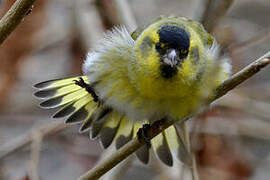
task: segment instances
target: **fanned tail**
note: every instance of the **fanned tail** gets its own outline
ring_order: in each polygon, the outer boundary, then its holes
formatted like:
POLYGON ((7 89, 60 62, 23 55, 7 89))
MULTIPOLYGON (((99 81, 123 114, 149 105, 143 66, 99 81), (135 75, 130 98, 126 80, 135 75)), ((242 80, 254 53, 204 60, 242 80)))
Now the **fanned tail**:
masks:
MULTIPOLYGON (((136 137, 138 131, 144 124, 149 123, 147 120, 138 122, 131 121, 124 115, 115 111, 112 109, 96 102, 94 100, 91 94, 84 88, 74 83, 81 78, 82 78, 84 82, 88 84, 88 80, 87 76, 80 76, 64 79, 58 79, 42 82, 33 86, 38 89, 34 94, 36 97, 43 100, 40 104, 41 107, 46 109, 53 108, 60 108, 53 116, 53 118, 66 118, 65 123, 82 123, 79 132, 84 132, 89 131, 90 137, 93 138, 98 138, 104 148, 108 147, 114 142, 117 149, 119 149, 132 139, 136 137)), ((151 140, 153 150, 160 160, 168 166, 172 166, 174 157, 176 155, 179 159, 188 164, 190 163, 190 158, 183 142, 174 125, 172 126, 151 140)), ((140 161, 146 164, 149 162, 150 152, 146 145, 144 145, 135 153, 140 161)))

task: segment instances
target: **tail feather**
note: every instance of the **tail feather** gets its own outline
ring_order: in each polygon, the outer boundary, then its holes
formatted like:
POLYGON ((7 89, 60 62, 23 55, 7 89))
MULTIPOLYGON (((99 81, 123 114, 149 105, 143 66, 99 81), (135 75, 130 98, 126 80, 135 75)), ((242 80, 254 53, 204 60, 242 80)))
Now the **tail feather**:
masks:
POLYGON ((156 154, 160 160, 164 163, 169 166, 172 166, 173 164, 172 154, 171 154, 167 139, 165 135, 165 132, 161 133, 154 138, 153 138, 151 142, 153 147, 153 149, 156 154))
POLYGON ((56 118, 62 118, 67 116, 71 114, 75 111, 75 107, 73 107, 74 102, 71 102, 69 103, 64 106, 59 110, 51 117, 56 118))
POLYGON ((92 121, 92 123, 90 131, 90 135, 91 139, 95 139, 99 134, 101 130, 103 125, 108 119, 112 118, 111 113, 112 112, 108 110, 108 108, 102 106, 98 108, 97 109, 94 113, 93 113, 91 117, 92 121))
POLYGON ((55 114, 54 113, 53 117, 58 117, 56 118, 63 117, 69 115, 70 115, 75 112, 79 110, 84 106, 91 102, 92 101, 91 96, 87 95, 85 95, 85 96, 80 99, 79 99, 76 101, 69 103, 61 109, 55 114))
POLYGON ((168 143, 169 149, 170 149, 172 154, 175 156, 181 161, 188 165, 190 165, 191 161, 191 158, 189 153, 187 149, 186 150, 186 145, 183 140, 178 131, 176 127, 176 125, 172 126, 171 126, 164 131, 164 136, 166 139, 168 143))
MULTIPOLYGON (((84 120, 88 117, 89 113, 89 111, 85 108, 87 104, 85 105, 84 105, 81 107, 67 118, 65 122, 66 123, 73 123, 80 122, 84 120)), ((87 102, 90 103, 92 102, 87 102)))
POLYGON ((104 123, 102 128, 100 132, 100 140, 104 148, 106 148, 110 146, 115 137, 119 127, 121 119, 122 119, 122 115, 118 114, 120 113, 113 112, 111 115, 111 118, 106 120, 106 122, 104 123))
POLYGON ((147 164, 148 164, 150 158, 148 157, 150 156, 149 153, 150 155, 149 148, 145 145, 144 145, 139 149, 138 149, 135 153, 137 157, 142 163, 147 164))
MULTIPOLYGON (((145 145, 143 145, 140 149, 135 152, 135 153, 139 160, 145 164, 147 164, 149 161, 149 148, 145 145)), ((138 122, 134 123, 133 130, 133 137, 134 139, 137 135, 137 133, 139 129, 140 128, 144 125, 142 124, 149 123, 146 121, 144 122, 138 122)))
POLYGON ((78 122, 83 120, 88 116, 89 112, 89 110, 85 108, 89 103, 89 105, 93 104, 92 98, 88 93, 87 95, 76 101, 72 104, 72 106, 74 110, 72 114, 70 115, 66 121, 66 123, 78 122))
MULTIPOLYGON (((38 91, 34 93, 34 96, 41 99, 45 99, 41 104, 40 102, 40 106, 44 108, 55 108, 66 104, 74 101, 80 99, 88 94, 84 89, 79 86, 76 85, 74 81, 79 79, 78 78, 80 77, 72 77, 74 78, 60 79, 52 80, 39 83, 33 86, 38 89, 38 91)), ((86 76, 82 76, 83 79, 87 81, 87 77, 86 76)))
POLYGON ((125 115, 124 117, 122 117, 119 127, 116 137, 116 148, 119 149, 132 139, 133 133, 133 122, 130 122, 125 115))
POLYGON ((60 79, 55 79, 35 84, 34 87, 40 90, 47 89, 51 89, 63 87, 69 85, 74 85, 74 81, 79 79, 80 77, 84 79, 83 80, 87 82, 88 80, 87 76, 79 76, 75 77, 60 79))
POLYGON ((180 160, 187 165, 191 166, 192 162, 192 159, 188 150, 186 147, 186 144, 183 139, 180 135, 175 126, 173 126, 175 130, 175 134, 178 136, 175 138, 177 141, 177 151, 178 155, 177 155, 179 160, 180 160))
POLYGON ((69 94, 56 97, 54 97, 50 99, 44 101, 39 105, 43 108, 56 108, 66 104, 73 101, 80 99, 88 94, 88 92, 83 89, 80 89, 80 90, 73 92, 69 94))
POLYGON ((85 108, 86 110, 87 108, 88 114, 87 118, 83 121, 83 122, 79 130, 80 133, 82 133, 90 129, 90 128, 92 124, 92 120, 94 119, 91 118, 93 113, 97 110, 98 106, 97 104, 88 103, 85 108))
POLYGON ((37 91, 34 95, 39 98, 47 99, 50 98, 57 97, 72 93, 73 92, 77 91, 81 89, 80 87, 73 84, 71 84, 66 86, 53 88, 47 89, 43 89, 39 91, 37 91))

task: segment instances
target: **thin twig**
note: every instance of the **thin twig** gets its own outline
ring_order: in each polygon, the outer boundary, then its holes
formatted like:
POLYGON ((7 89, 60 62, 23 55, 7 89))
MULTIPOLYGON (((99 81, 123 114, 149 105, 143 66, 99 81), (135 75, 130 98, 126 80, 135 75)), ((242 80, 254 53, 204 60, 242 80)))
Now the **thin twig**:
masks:
POLYGON ((12 6, 10 9, 4 16, 0 21, 0 46, 3 42, 20 23, 24 18, 24 17, 30 13, 33 7, 35 0, 17 0, 12 6))
POLYGON ((228 92, 233 89, 238 85, 248 79, 270 63, 270 51, 263 56, 258 59, 244 68, 242 70, 235 74, 231 77, 223 82, 217 89, 215 95, 212 99, 214 100, 224 95, 228 92))
POLYGON ((57 132, 65 128, 67 126, 61 121, 55 121, 57 122, 50 123, 46 125, 42 126, 38 128, 34 128, 34 129, 20 136, 12 141, 7 143, 3 145, 1 145, 0 152, 0 160, 11 154, 17 150, 29 144, 33 141, 33 134, 39 133, 42 134, 43 138, 45 136, 47 136, 55 132, 57 132))
MULTIPOLYGON (((134 157, 132 156, 127 158, 115 167, 114 168, 112 171, 110 171, 107 173, 101 178, 99 179, 104 180, 115 180, 122 179, 119 177, 123 177, 127 171, 131 166, 134 161, 134 157)), ((107 156, 108 157, 112 155, 110 154, 113 154, 115 150, 114 148, 111 148, 107 150, 109 151, 105 151, 105 153, 102 153, 102 160, 99 162, 106 161, 107 156)))
MULTIPOLYGON (((90 180, 97 179, 100 177, 137 150, 145 144, 139 141, 137 137, 128 143, 122 148, 117 151, 110 157, 105 161, 97 166, 93 168, 80 177, 79 176, 79 180, 90 180)), ((257 60, 246 67, 245 68, 228 79, 221 85, 216 89, 216 94, 210 98, 209 103, 210 103, 224 95, 241 83, 243 82, 258 72, 267 65, 270 64, 270 51, 257 60)), ((166 119, 154 122, 149 131, 149 135, 151 139, 176 122, 166 119)), ((187 116, 182 122, 190 118, 187 116)), ((190 117, 193 114, 191 113, 190 117)))
POLYGON ((31 180, 39 180, 38 169, 39 159, 40 155, 40 151, 42 142, 42 138, 43 138, 41 133, 39 132, 33 132, 33 136, 32 134, 33 140, 31 146, 31 151, 29 163, 29 175, 31 180))
POLYGON ((190 133, 188 131, 187 127, 187 123, 183 123, 180 127, 182 132, 184 136, 183 137, 185 141, 187 148, 192 159, 191 167, 189 167, 190 169, 192 180, 199 180, 198 176, 196 160, 194 152, 192 152, 190 140, 190 133))

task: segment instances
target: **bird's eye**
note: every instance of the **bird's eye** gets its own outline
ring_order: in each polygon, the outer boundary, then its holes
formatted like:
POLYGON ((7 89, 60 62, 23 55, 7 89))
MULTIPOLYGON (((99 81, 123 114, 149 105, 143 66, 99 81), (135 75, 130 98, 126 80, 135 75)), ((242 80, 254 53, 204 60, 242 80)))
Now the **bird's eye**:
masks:
POLYGON ((158 42, 157 44, 156 42, 156 48, 159 52, 162 48, 161 45, 162 44, 158 42))
POLYGON ((180 51, 179 55, 180 59, 183 59, 187 57, 188 53, 188 49, 180 49, 179 53, 180 51))
POLYGON ((155 47, 158 53, 159 52, 161 54, 165 54, 166 52, 166 46, 163 44, 159 42, 157 43, 156 43, 155 47))

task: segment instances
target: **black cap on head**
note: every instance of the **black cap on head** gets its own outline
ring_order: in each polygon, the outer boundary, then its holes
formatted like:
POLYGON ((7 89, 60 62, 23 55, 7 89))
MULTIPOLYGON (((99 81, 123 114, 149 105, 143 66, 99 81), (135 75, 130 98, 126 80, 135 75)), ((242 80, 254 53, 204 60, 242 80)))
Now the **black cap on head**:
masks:
POLYGON ((159 42, 156 43, 156 49, 160 55, 160 60, 161 64, 160 66, 161 74, 165 79, 171 78, 177 74, 178 70, 177 66, 180 66, 184 59, 188 56, 190 43, 190 36, 186 30, 177 26, 171 25, 164 25, 158 30, 159 38, 159 42))
POLYGON ((159 43, 162 43, 166 45, 166 48, 171 48, 176 49, 180 51, 185 52, 185 54, 181 54, 184 56, 188 54, 188 52, 190 44, 190 35, 184 29, 177 26, 171 25, 165 25, 161 27, 158 32, 160 38, 159 43))

